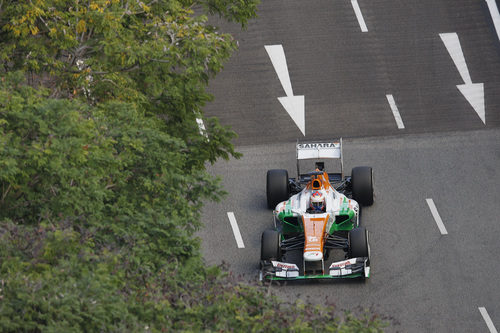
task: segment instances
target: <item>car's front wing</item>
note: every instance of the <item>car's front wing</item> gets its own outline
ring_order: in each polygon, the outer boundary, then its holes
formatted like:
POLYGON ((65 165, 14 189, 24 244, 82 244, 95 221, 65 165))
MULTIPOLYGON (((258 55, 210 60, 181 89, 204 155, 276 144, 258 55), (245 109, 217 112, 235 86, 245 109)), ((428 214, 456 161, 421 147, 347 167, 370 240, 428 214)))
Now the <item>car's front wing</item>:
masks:
POLYGON ((276 261, 264 262, 261 264, 260 279, 261 281, 278 280, 293 280, 316 279, 354 278, 368 278, 370 275, 370 263, 368 257, 358 257, 336 262, 334 262, 321 274, 302 274, 296 264, 276 261))

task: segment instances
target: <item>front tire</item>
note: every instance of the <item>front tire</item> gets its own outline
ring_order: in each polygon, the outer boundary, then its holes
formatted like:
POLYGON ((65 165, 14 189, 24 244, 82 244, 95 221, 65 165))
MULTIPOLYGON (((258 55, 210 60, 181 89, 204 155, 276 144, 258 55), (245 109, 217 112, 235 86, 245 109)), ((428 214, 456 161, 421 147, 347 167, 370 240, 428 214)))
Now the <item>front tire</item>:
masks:
POLYGON ((261 244, 261 260, 265 261, 276 260, 281 260, 281 234, 277 231, 272 229, 268 229, 262 233, 261 244))
POLYGON ((366 229, 362 227, 352 229, 349 233, 349 258, 368 257, 368 259, 370 254, 369 252, 368 237, 366 229))
POLYGON ((365 206, 370 206, 374 203, 373 186, 373 173, 371 167, 356 167, 352 169, 351 177, 352 191, 352 195, 353 199, 357 201, 360 205, 365 206))
POLYGON ((274 169, 267 172, 266 190, 267 194, 267 204, 270 209, 274 209, 277 204, 288 199, 289 198, 288 175, 287 170, 279 169, 274 169))

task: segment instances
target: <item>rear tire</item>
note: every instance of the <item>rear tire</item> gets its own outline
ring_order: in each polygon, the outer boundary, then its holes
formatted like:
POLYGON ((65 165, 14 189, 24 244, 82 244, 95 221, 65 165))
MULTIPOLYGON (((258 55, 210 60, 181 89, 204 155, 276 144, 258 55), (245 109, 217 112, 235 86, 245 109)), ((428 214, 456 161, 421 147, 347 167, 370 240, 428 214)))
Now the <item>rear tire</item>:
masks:
POLYGON ((362 227, 352 229, 349 233, 349 258, 368 257, 369 259, 369 251, 368 238, 366 229, 362 227))
POLYGON ((287 170, 279 169, 274 169, 267 172, 267 184, 266 188, 267 196, 267 204, 270 209, 274 209, 277 204, 288 199, 289 198, 288 175, 287 170))
POLYGON ((280 246, 281 240, 281 234, 277 231, 272 229, 268 229, 262 233, 261 244, 261 260, 267 261, 274 260, 281 260, 281 250, 280 246))
POLYGON ((365 206, 370 206, 374 203, 373 192, 373 173, 371 167, 356 167, 352 169, 351 177, 352 191, 352 195, 353 199, 357 201, 360 205, 365 206))

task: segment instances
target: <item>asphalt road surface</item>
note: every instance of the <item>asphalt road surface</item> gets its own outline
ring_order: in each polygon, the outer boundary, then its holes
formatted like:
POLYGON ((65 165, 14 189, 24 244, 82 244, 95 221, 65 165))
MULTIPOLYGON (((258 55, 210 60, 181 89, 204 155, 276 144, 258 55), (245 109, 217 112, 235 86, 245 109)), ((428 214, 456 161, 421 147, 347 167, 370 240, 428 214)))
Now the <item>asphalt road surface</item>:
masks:
POLYGON ((436 132, 497 127, 500 125, 500 43, 485 1, 475 0, 430 0, 400 1, 390 0, 358 0, 368 31, 362 33, 350 0, 307 1, 281 0, 277 1, 264 1, 260 7, 259 18, 253 21, 245 32, 239 32, 237 26, 223 26, 223 30, 234 32, 241 47, 210 87, 217 100, 206 107, 206 115, 219 117, 223 123, 231 125, 240 136, 236 144, 246 145, 293 141, 303 136, 277 99, 286 95, 265 50, 264 45, 282 45, 285 53, 293 94, 305 96, 305 126, 306 138, 357 137, 400 134, 385 95, 393 94, 405 126, 405 133, 436 132), (486 126, 456 86, 464 83, 439 34, 457 33, 472 83, 484 83, 486 126))
POLYGON ((265 177, 267 169, 283 168, 295 175, 295 141, 344 137, 344 160, 346 170, 359 165, 373 166, 375 178, 375 205, 363 210, 363 224, 371 232, 372 274, 368 282, 317 282, 270 287, 284 299, 308 298, 314 302, 334 301, 340 308, 353 309, 358 306, 374 306, 381 313, 392 316, 396 323, 389 331, 416 332, 496 332, 500 327, 500 268, 498 256, 500 250, 500 42, 486 1, 460 0, 378 1, 358 0, 288 1, 262 1, 258 18, 242 33, 234 25, 222 25, 222 30, 234 33, 241 47, 210 86, 216 100, 206 107, 206 116, 217 116, 240 135, 235 143, 244 156, 241 160, 221 161, 210 168, 211 173, 223 176, 223 183, 229 195, 222 203, 205 205, 203 216, 206 227, 202 234, 204 255, 208 264, 228 263, 232 271, 249 279, 257 278, 261 232, 272 225, 272 212, 266 208, 265 177), (290 96, 290 88, 279 79, 265 45, 282 45, 294 96, 305 96, 304 135, 277 98, 290 96), (442 233, 429 206, 431 198, 447 232, 442 233), (484 98, 479 92, 484 87, 484 98))

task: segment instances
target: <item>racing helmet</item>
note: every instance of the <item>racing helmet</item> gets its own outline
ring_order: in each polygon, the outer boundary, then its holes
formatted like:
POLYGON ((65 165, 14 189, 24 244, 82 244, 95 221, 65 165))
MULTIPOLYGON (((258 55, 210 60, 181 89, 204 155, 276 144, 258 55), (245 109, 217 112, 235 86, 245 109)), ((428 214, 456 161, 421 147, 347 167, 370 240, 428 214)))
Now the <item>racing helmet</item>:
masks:
POLYGON ((324 194, 320 191, 316 191, 318 190, 312 192, 310 202, 310 208, 317 211, 322 211, 325 207, 325 198, 324 194))

